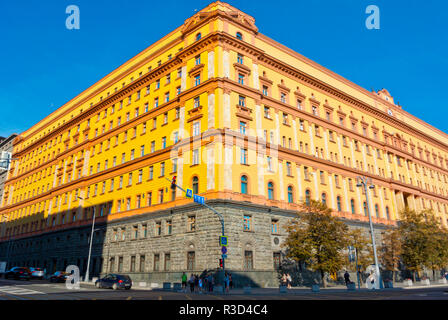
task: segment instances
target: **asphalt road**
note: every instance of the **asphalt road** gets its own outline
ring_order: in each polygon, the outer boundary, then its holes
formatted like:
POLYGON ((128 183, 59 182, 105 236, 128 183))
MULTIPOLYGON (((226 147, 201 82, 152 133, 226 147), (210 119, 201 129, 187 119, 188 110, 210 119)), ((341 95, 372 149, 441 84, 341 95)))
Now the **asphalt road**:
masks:
POLYGON ((158 290, 124 290, 98 289, 90 285, 81 285, 80 289, 67 289, 64 283, 51 283, 45 280, 33 280, 29 281, 11 280, 0 279, 0 300, 182 300, 186 301, 195 300, 213 300, 217 301, 228 300, 240 300, 244 301, 259 300, 448 300, 448 287, 427 288, 406 290, 391 290, 352 292, 329 292, 321 291, 320 293, 302 292, 294 292, 286 294, 275 294, 271 291, 265 294, 261 293, 248 295, 231 293, 226 295, 212 294, 183 293, 158 290))

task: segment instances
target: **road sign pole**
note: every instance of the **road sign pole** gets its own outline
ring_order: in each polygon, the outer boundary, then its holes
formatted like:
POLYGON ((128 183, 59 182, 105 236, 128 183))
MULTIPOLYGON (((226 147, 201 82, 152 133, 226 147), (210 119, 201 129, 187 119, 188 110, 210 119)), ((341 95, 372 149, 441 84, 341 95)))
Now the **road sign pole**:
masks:
MULTIPOLYGON (((222 214, 221 214, 207 204, 205 203, 205 198, 201 197, 204 199, 204 201, 198 202, 196 202, 206 207, 210 210, 217 215, 220 221, 221 225, 222 236, 225 236, 224 220, 222 214)), ((166 177, 164 178, 167 180, 185 193, 187 194, 187 190, 184 189, 176 184, 173 184, 171 180, 166 177)), ((222 258, 223 266, 223 271, 225 275, 225 260, 223 256, 222 258)))

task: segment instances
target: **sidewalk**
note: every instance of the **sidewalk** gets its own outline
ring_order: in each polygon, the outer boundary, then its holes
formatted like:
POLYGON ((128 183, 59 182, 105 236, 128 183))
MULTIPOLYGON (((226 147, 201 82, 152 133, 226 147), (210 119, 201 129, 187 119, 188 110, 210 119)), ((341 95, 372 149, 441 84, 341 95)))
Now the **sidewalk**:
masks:
MULTIPOLYGON (((280 293, 279 287, 269 288, 251 288, 248 294, 244 288, 238 288, 230 290, 229 295, 275 295, 314 294, 318 295, 320 293, 333 293, 368 292, 373 291, 366 288, 362 284, 359 291, 357 285, 355 291, 348 291, 346 286, 341 285, 324 288, 320 286, 320 292, 313 292, 310 287, 292 287, 291 289, 287 289, 286 293, 280 293)), ((428 285, 420 285, 418 282, 410 287, 402 285, 404 283, 395 283, 394 288, 380 289, 385 291, 400 290, 425 289, 430 288, 448 288, 448 284, 438 284, 436 283, 428 285)), ((145 287, 141 287, 137 281, 132 287, 132 290, 154 291, 171 292, 182 292, 171 289, 156 288, 149 286, 145 287)), ((80 282, 81 285, 85 285, 94 286, 94 282, 80 282)), ((222 294, 222 293, 214 291, 213 294, 222 294)), ((188 289, 186 293, 190 293, 188 289)))

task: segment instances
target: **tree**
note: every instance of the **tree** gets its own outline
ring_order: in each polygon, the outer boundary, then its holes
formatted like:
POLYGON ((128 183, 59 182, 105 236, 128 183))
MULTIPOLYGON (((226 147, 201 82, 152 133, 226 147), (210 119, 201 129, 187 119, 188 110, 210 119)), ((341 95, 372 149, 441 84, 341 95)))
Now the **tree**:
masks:
POLYGON ((413 272, 413 279, 415 283, 415 273, 419 274, 419 273, 428 261, 430 253, 430 239, 431 235, 427 232, 430 231, 425 221, 425 215, 421 212, 417 212, 408 208, 407 208, 400 213, 401 218, 398 229, 401 237, 402 251, 402 259, 407 268, 413 272))
POLYGON ((441 224, 437 220, 432 210, 427 210, 422 212, 422 213, 425 218, 424 227, 428 236, 427 249, 427 259, 424 264, 427 268, 432 269, 433 276, 433 280, 435 280, 435 270, 438 269, 440 270, 448 265, 448 234, 446 230, 442 228, 441 224))
POLYGON ((347 238, 346 238, 348 227, 341 221, 331 215, 331 210, 324 204, 317 201, 311 200, 309 205, 303 204, 299 206, 302 213, 287 226, 288 236, 284 245, 287 249, 287 257, 292 259, 298 262, 305 261, 311 270, 319 272, 321 276, 323 287, 327 286, 325 277, 325 273, 334 273, 338 271, 343 267, 345 262, 343 252, 347 244, 347 238))
POLYGON ((395 272, 399 270, 399 264, 400 264, 402 248, 401 247, 401 239, 399 230, 395 228, 387 229, 383 235, 383 243, 379 251, 379 258, 384 269, 393 272, 392 280, 395 282, 396 280, 396 276, 395 272))
POLYGON ((348 245, 353 246, 356 250, 357 258, 357 262, 358 266, 356 266, 357 273, 365 271, 368 266, 372 264, 374 260, 373 257, 373 250, 371 245, 371 240, 363 234, 362 229, 356 228, 348 232, 347 237, 348 245))

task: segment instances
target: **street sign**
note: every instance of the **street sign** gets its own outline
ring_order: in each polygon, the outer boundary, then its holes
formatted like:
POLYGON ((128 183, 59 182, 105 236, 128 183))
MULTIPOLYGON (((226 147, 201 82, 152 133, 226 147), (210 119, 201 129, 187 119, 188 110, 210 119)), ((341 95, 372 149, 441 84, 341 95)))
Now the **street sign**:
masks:
POLYGON ((222 258, 225 259, 227 259, 227 255, 226 254, 222 254, 222 258))
POLYGON ((205 204, 205 197, 200 196, 196 195, 194 195, 194 202, 196 203, 203 204, 201 205, 205 204))
POLYGON ((222 252, 222 254, 226 254, 227 252, 227 248, 223 246, 221 250, 222 252))
POLYGON ((190 199, 193 197, 193 190, 191 189, 187 189, 186 192, 186 197, 190 199))
POLYGON ((228 241, 227 236, 220 236, 219 241, 220 246, 224 247, 228 245, 228 241))

